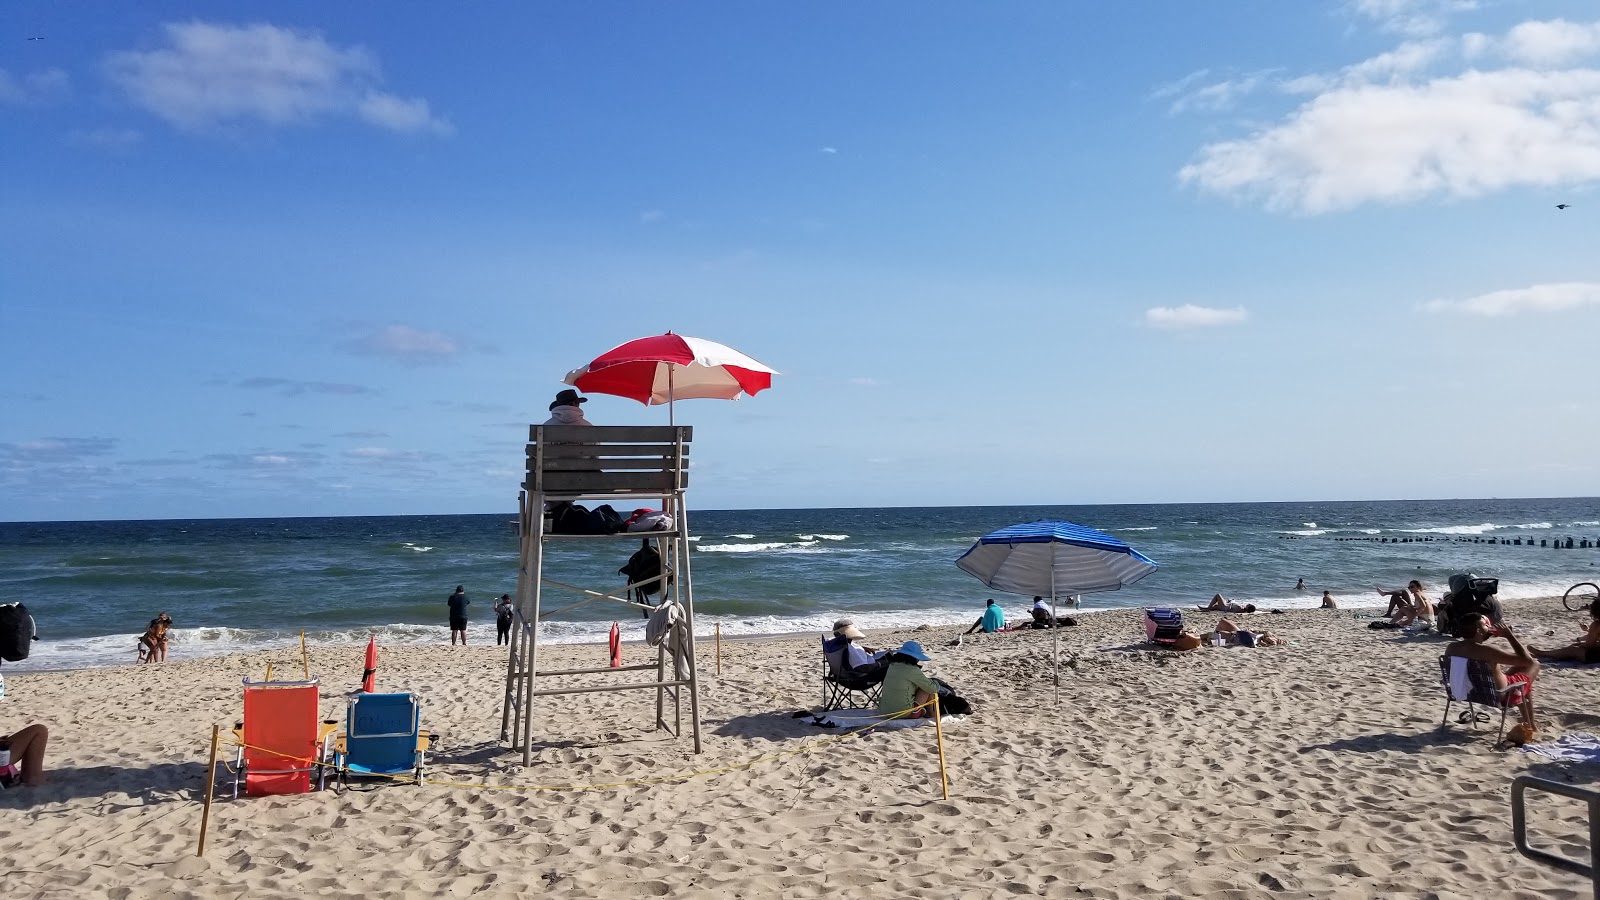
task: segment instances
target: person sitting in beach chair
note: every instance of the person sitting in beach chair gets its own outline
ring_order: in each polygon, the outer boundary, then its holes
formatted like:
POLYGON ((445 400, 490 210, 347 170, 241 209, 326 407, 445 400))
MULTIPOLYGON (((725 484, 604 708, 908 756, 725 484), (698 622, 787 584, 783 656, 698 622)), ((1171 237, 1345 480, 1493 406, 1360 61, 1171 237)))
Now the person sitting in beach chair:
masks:
POLYGON ((1252 604, 1238 604, 1227 600, 1218 592, 1213 597, 1208 605, 1195 607, 1201 611, 1220 611, 1236 613, 1255 613, 1256 607, 1252 604))
POLYGON ((1469 677, 1474 669, 1487 676, 1474 702, 1485 702, 1505 708, 1519 707, 1521 715, 1520 731, 1516 728, 1508 737, 1514 744, 1532 741, 1537 731, 1531 694, 1541 666, 1517 638, 1509 625, 1493 626, 1486 615, 1474 614, 1459 622, 1456 640, 1446 647, 1442 664, 1446 666, 1447 686, 1452 699, 1469 699, 1457 696, 1458 678, 1450 658, 1458 658, 1468 662, 1461 671, 1469 677), (1510 645, 1510 652, 1485 644, 1490 637, 1504 637, 1510 645))
POLYGON ((412 693, 394 693, 382 694, 362 693, 353 695, 349 703, 344 730, 334 740, 334 763, 341 783, 347 785, 351 776, 370 776, 409 780, 418 785, 422 783, 426 757, 433 735, 420 729, 421 703, 412 693))
POLYGON ((232 732, 238 745, 233 793, 236 800, 242 790, 248 796, 310 792, 313 772, 317 775, 319 789, 324 783, 322 768, 327 759, 328 741, 337 726, 319 720, 319 685, 317 679, 299 682, 267 681, 260 682, 244 681, 243 721, 232 732))
POLYGON ((825 664, 822 686, 822 707, 824 711, 852 707, 857 693, 865 705, 874 705, 879 701, 882 683, 888 664, 888 653, 875 651, 855 642, 864 636, 851 619, 840 619, 835 624, 832 638, 823 638, 822 647, 825 664))

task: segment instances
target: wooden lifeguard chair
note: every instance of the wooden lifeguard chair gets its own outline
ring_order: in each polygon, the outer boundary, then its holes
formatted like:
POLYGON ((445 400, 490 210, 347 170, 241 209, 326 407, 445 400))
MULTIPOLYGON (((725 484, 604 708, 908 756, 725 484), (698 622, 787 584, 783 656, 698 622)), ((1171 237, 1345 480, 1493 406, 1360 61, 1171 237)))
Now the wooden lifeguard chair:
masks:
POLYGON ((526 479, 519 497, 520 562, 500 737, 523 751, 523 765, 531 764, 534 698, 574 693, 654 689, 656 693, 656 727, 681 736, 683 691, 687 689, 695 753, 701 750, 687 510, 684 502, 691 426, 564 426, 532 425, 526 451, 526 479), (582 594, 593 600, 608 600, 642 608, 629 597, 634 584, 614 592, 590 590, 543 580, 543 557, 563 541, 630 541, 651 538, 673 580, 661 588, 662 606, 675 602, 681 611, 676 641, 662 640, 654 663, 630 666, 547 670, 538 669, 539 625, 546 585, 582 594), (660 499, 660 509, 673 517, 673 530, 599 535, 552 534, 546 516, 549 503, 583 501, 626 502, 626 509, 645 499, 660 499), (653 670, 654 680, 599 685, 541 687, 541 682, 572 675, 630 673, 653 670), (667 723, 666 705, 672 703, 672 724, 667 723))

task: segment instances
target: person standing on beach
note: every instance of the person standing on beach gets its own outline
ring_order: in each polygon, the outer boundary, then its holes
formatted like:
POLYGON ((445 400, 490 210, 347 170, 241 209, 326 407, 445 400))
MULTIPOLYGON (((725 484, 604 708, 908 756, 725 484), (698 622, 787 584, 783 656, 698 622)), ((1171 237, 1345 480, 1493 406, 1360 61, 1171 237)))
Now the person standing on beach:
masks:
POLYGON ((464 586, 458 585, 453 593, 447 600, 449 611, 449 623, 451 634, 452 646, 456 645, 458 636, 461 645, 466 646, 467 613, 465 608, 471 603, 464 591, 464 586))
POLYGON ((509 643, 509 636, 514 617, 513 607, 509 594, 502 594, 494 607, 497 629, 497 646, 509 643))

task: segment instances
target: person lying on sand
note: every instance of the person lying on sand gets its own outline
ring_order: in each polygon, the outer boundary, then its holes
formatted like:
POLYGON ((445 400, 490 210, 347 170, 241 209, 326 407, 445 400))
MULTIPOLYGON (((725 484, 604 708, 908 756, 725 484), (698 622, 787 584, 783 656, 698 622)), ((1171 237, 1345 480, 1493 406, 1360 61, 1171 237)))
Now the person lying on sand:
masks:
POLYGON ((1530 647, 1530 653, 1535 657, 1541 659, 1574 661, 1589 664, 1600 663, 1600 603, 1590 606, 1590 617, 1583 637, 1565 646, 1547 650, 1530 647))
POLYGON ((1237 613, 1252 613, 1256 611, 1256 607, 1252 604, 1238 604, 1227 600, 1219 593, 1214 595, 1209 604, 1205 606, 1197 606, 1196 609, 1202 611, 1221 611, 1237 613))
POLYGON ((1269 632, 1255 632, 1239 628, 1237 624, 1224 618, 1219 620, 1212 635, 1223 637, 1224 645, 1235 645, 1249 647, 1277 646, 1286 643, 1285 640, 1269 632))

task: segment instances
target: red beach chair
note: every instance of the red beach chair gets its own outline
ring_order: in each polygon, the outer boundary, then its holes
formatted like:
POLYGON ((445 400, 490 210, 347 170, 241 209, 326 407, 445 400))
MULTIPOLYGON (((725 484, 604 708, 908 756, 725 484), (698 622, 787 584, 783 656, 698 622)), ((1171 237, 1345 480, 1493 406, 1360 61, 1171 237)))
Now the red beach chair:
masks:
POLYGON ((319 790, 326 784, 322 767, 328 758, 329 742, 338 725, 319 721, 319 682, 315 678, 303 682, 244 681, 244 719, 233 732, 240 745, 235 764, 234 798, 239 797, 241 784, 246 795, 288 794, 310 792, 313 771, 317 774, 319 790))

